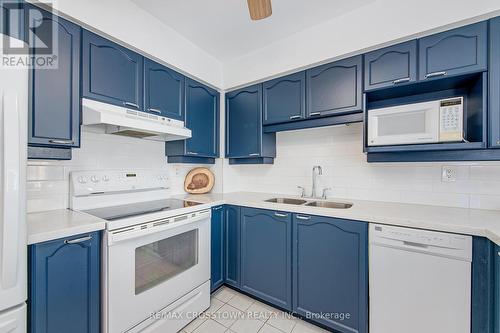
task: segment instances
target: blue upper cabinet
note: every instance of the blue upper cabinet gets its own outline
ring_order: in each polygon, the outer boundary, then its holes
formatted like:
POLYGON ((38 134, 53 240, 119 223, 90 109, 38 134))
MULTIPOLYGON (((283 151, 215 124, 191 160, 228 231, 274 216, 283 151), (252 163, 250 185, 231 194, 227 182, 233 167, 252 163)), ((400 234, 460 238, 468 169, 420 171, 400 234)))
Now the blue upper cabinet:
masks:
POLYGON ((287 310, 292 310, 292 251, 291 247, 292 227, 291 214, 289 213, 249 208, 242 208, 241 217, 241 289, 246 292, 287 310))
POLYGON ((19 0, 15 1, 11 0, 0 0, 1 17, 0 20, 0 33, 22 40, 25 40, 25 26, 24 22, 25 17, 24 6, 26 5, 23 0, 19 0))
POLYGON ((144 110, 147 112, 179 120, 184 120, 184 76, 168 68, 149 59, 145 58, 144 61, 144 110))
POLYGON ((293 310, 299 314, 305 316, 310 313, 327 314, 323 317, 314 318, 315 321, 339 332, 348 333, 366 333, 368 329, 368 277, 367 238, 368 230, 367 223, 299 214, 294 214, 293 221, 294 246, 293 251, 293 310), (350 317, 343 320, 328 315, 336 313, 349 313, 350 317))
POLYGON ((75 333, 100 333, 100 236, 99 232, 89 234, 82 235, 31 245, 29 249, 29 304, 30 312, 29 319, 30 333, 70 332, 75 333))
POLYGON ((365 90, 369 90, 393 86, 417 81, 417 40, 411 41, 373 51, 364 55, 364 86, 365 90))
POLYGON ((307 102, 306 115, 309 117, 336 115, 362 111, 362 57, 361 55, 306 70, 307 102))
POLYGON ((81 27, 45 11, 27 4, 27 21, 31 21, 32 31, 37 35, 39 39, 30 38, 30 47, 32 55, 37 56, 37 44, 41 40, 51 40, 54 32, 58 39, 57 50, 57 67, 52 69, 36 68, 30 69, 29 81, 29 125, 28 144, 36 146, 65 147, 79 147, 80 143, 80 55, 81 27), (29 15, 28 12, 35 12, 35 8, 38 15, 29 15))
POLYGON ((489 74, 489 105, 488 109, 489 133, 489 147, 500 148, 500 17, 490 20, 490 42, 489 49, 490 53, 489 74))
POLYGON ((455 75, 483 71, 487 69, 487 44, 488 36, 487 21, 466 26, 425 37, 419 40, 419 79, 422 80, 440 77, 446 75, 455 75))
POLYGON ((139 54, 88 31, 83 30, 83 63, 82 67, 83 85, 83 96, 91 99, 139 110, 143 110, 143 57, 139 54))
POLYGON ((297 120, 305 119, 305 72, 300 72, 290 75, 269 81, 263 83, 263 125, 287 122, 297 120))
POLYGON ((211 292, 212 292, 221 286, 224 282, 224 252, 225 254, 224 245, 225 245, 224 238, 225 233, 224 230, 224 206, 218 206, 212 208, 211 224, 211 292))
POLYGON ((224 275, 226 284, 239 288, 240 286, 240 258, 241 252, 240 242, 241 220, 240 216, 241 208, 237 206, 227 205, 224 208, 224 213, 225 253, 224 262, 225 266, 224 275))
POLYGON ((185 82, 185 126, 192 130, 192 138, 185 140, 166 142, 166 154, 168 157, 168 162, 175 163, 195 163, 214 164, 219 155, 219 92, 200 83, 186 77, 185 82))
POLYGON ((264 134, 262 128, 262 85, 258 84, 227 93, 226 96, 226 157, 234 159, 248 159, 253 162, 266 161, 261 158, 273 158, 276 156, 275 145, 275 134, 264 134))

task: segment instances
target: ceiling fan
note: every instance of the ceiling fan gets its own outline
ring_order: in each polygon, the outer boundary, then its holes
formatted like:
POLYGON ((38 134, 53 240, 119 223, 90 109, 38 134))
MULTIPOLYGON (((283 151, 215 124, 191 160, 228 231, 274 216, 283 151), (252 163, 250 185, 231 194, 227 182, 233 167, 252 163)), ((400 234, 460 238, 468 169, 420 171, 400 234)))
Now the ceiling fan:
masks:
POLYGON ((247 0, 250 16, 252 20, 259 20, 263 19, 272 15, 272 11, 271 0, 247 0))

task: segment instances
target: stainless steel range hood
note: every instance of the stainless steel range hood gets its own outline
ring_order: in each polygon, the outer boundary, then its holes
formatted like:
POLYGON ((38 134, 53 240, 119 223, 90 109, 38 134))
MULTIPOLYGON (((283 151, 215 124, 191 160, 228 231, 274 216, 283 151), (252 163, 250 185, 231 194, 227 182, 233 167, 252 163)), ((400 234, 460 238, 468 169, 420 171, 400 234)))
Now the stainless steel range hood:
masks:
POLYGON ((82 125, 100 129, 105 133, 157 141, 171 141, 187 139, 191 137, 191 130, 184 127, 184 122, 123 107, 113 105, 84 98, 82 101, 82 112, 83 118, 82 125))

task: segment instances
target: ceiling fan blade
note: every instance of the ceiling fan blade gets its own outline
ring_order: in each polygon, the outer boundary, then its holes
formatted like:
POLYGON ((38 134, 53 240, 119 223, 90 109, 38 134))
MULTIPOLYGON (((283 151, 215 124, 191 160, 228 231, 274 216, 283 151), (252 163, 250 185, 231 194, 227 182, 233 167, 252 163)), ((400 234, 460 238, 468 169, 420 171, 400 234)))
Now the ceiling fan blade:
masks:
POLYGON ((271 16, 272 12, 271 0, 247 0, 250 16, 252 20, 259 20, 271 16))

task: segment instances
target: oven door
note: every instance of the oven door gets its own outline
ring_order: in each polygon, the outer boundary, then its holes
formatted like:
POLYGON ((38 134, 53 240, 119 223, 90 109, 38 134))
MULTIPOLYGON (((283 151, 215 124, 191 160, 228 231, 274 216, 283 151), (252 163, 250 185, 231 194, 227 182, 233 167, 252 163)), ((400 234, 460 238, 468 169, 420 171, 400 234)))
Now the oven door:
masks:
POLYGON ((124 332, 147 319, 154 313, 164 308, 204 283, 210 279, 210 211, 193 221, 193 218, 184 219, 183 222, 162 225, 155 231, 144 229, 144 233, 129 230, 107 232, 107 288, 107 299, 105 299, 107 313, 105 325, 111 333, 124 332))
POLYGON ((367 142, 368 146, 400 145, 405 144, 435 143, 439 141, 439 101, 427 102, 384 108, 368 110, 368 135, 367 142))

